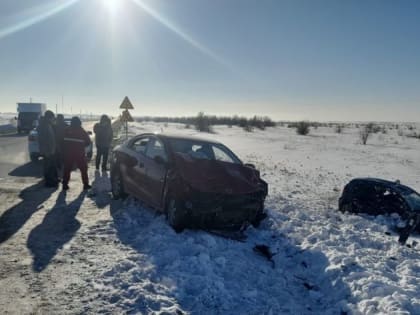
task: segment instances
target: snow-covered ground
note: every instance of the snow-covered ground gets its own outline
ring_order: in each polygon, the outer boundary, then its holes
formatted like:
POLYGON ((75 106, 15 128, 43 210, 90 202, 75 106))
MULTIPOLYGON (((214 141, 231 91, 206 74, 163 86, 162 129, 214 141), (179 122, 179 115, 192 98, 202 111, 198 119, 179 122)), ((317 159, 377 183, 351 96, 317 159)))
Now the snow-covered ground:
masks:
MULTIPOLYGON (((164 217, 132 198, 123 201, 112 201, 109 194, 109 174, 90 171, 94 189, 88 194, 82 192, 79 174, 74 172, 68 193, 39 187, 36 179, 22 177, 0 181, 0 249, 0 309, 5 313, 35 313, 76 314, 80 313, 145 314, 420 314, 420 275, 419 236, 409 237, 408 246, 400 246, 392 226, 396 218, 347 215, 337 211, 337 201, 343 187, 351 178, 368 176, 400 181, 420 191, 420 140, 399 135, 396 129, 372 135, 366 146, 359 144, 358 129, 345 128, 341 134, 335 133, 333 128, 314 128, 308 136, 298 136, 293 129, 279 127, 248 133, 237 127, 215 126, 215 134, 198 134, 225 143, 245 162, 254 163, 270 186, 266 206, 269 216, 258 229, 248 228, 246 242, 234 241, 201 231, 186 231, 177 235, 166 223, 164 217), (252 249, 257 245, 267 245, 274 254, 272 263, 252 249)), ((196 131, 177 124, 133 123, 129 129, 134 133, 164 131, 195 135, 196 131)))
POLYGON ((7 132, 11 130, 15 130, 16 128, 16 119, 15 121, 16 114, 10 113, 0 113, 0 133, 5 132, 7 132))

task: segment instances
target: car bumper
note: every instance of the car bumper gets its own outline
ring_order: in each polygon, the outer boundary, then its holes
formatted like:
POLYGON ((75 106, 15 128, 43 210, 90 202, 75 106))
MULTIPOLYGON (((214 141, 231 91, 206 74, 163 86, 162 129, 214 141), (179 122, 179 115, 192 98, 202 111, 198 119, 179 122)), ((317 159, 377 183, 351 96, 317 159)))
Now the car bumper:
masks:
POLYGON ((188 223, 191 227, 206 228, 212 228, 225 229, 242 227, 245 224, 254 222, 258 216, 262 214, 264 210, 264 203, 265 195, 263 191, 254 193, 238 195, 215 194, 197 193, 190 199, 185 202, 185 207, 188 214, 188 223))

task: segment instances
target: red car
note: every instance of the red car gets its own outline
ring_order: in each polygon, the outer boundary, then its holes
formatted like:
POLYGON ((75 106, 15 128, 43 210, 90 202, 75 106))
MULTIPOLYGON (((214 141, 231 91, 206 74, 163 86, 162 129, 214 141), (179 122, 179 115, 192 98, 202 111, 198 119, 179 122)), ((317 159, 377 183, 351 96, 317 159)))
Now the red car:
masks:
POLYGON ((236 228, 248 223, 256 225, 265 217, 264 208, 264 201, 267 195, 267 184, 252 164, 243 164, 234 153, 221 143, 198 138, 163 134, 141 134, 114 148, 111 160, 111 180, 113 197, 117 199, 129 194, 166 214, 169 224, 178 232, 187 227, 196 228, 236 228))

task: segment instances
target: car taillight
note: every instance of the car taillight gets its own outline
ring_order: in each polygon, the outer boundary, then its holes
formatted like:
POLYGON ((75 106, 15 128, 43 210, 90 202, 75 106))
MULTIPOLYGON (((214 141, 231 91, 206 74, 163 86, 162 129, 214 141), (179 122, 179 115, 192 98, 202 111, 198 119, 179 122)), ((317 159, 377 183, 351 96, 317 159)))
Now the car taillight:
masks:
POLYGON ((36 141, 37 140, 35 135, 29 135, 28 137, 28 141, 36 141))

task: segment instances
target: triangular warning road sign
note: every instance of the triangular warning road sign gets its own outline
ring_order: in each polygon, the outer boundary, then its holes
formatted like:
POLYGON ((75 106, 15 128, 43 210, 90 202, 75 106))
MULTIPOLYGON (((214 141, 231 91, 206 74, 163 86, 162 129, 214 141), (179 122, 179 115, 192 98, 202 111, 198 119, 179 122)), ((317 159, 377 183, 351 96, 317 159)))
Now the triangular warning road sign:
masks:
POLYGON ((126 122, 133 122, 134 120, 128 110, 124 110, 126 111, 123 111, 121 117, 121 121, 126 122))
POLYGON ((127 96, 126 96, 123 101, 121 105, 120 106, 121 109, 134 109, 134 108, 131 102, 127 96))

